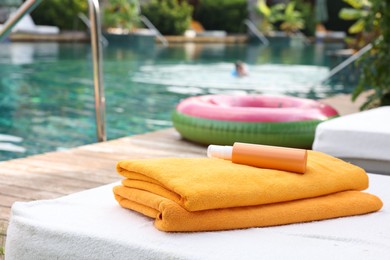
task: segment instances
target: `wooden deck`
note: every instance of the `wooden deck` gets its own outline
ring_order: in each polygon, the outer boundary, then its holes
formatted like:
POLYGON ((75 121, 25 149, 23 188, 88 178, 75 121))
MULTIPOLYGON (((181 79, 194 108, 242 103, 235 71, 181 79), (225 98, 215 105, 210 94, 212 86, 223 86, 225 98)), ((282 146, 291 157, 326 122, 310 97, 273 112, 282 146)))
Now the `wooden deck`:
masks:
MULTIPOLYGON (((37 155, 25 158, 0 162, 0 249, 5 242, 6 232, 12 204, 16 201, 28 201, 55 198, 117 181, 122 178, 115 172, 115 165, 119 160, 131 158, 174 157, 201 157, 206 156, 206 147, 182 140, 180 136, 173 128, 145 134, 122 138, 102 143, 87 145, 68 150, 37 155)), ((351 103, 348 94, 324 100, 324 102, 332 105, 343 115, 356 112, 363 99, 363 97, 355 103, 351 103)))
MULTIPOLYGON (((12 33, 10 36, 10 40, 14 42, 88 42, 90 39, 88 34, 84 32, 78 31, 71 31, 67 32, 62 32, 58 34, 43 34, 21 33, 12 33)), ((171 44, 184 43, 224 43, 228 44, 237 43, 244 43, 248 41, 248 36, 244 34, 239 35, 228 35, 223 37, 211 36, 199 36, 195 37, 177 36, 173 36, 165 35, 166 40, 171 44)), ((159 39, 156 38, 156 43, 160 43, 159 39)))

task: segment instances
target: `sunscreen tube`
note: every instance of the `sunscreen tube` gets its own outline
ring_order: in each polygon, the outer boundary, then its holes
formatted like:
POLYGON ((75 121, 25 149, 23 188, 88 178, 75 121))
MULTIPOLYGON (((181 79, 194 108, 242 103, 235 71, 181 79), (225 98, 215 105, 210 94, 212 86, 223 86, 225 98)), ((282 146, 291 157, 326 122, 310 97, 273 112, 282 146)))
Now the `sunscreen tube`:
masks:
POLYGON ((220 159, 230 160, 235 163, 248 165, 263 168, 281 170, 299 173, 305 173, 307 160, 307 150, 301 149, 281 147, 264 145, 242 143, 236 142, 231 146, 209 145, 207 152, 207 157, 222 158, 220 159))

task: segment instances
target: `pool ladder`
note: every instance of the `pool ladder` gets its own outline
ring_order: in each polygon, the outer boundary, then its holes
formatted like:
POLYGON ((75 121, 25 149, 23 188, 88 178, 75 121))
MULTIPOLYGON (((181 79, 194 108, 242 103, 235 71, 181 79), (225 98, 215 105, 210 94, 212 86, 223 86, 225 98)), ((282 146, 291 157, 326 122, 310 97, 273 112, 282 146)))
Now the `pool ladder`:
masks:
MULTIPOLYGON (((99 142, 107 140, 106 134, 105 117, 105 100, 102 69, 102 48, 101 43, 102 35, 101 31, 100 12, 99 4, 98 0, 88 0, 91 36, 92 61, 93 63, 93 75, 95 98, 96 124, 97 134, 97 139, 99 142)), ((28 14, 42 2, 42 0, 26 0, 19 8, 14 15, 7 20, 2 30, 0 30, 0 42, 9 35, 12 29, 24 16, 28 14)))
POLYGON ((326 83, 331 78, 349 65, 356 61, 359 58, 369 51, 373 48, 373 44, 369 43, 347 59, 332 69, 326 77, 320 81, 321 86, 322 85, 326 83))
POLYGON ((259 31, 256 26, 251 20, 245 18, 244 23, 253 34, 266 46, 270 45, 269 44, 269 40, 264 36, 264 34, 259 31))
POLYGON ((165 37, 160 33, 160 32, 146 16, 142 15, 141 14, 140 19, 150 30, 152 30, 156 35, 157 39, 159 39, 161 43, 162 43, 164 47, 167 47, 169 44, 165 37))

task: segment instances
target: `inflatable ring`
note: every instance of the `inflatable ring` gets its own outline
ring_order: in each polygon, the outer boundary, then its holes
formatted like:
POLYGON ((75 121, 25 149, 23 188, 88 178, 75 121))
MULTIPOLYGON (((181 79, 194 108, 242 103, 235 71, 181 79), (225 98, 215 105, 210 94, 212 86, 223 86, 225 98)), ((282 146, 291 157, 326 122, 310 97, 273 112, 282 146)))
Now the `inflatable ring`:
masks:
POLYGON ((173 124, 177 131, 185 138, 191 141, 203 144, 210 144, 231 145, 235 142, 243 142, 301 148, 310 148, 314 140, 315 128, 321 122, 338 116, 337 111, 330 106, 317 101, 293 97, 279 96, 253 95, 241 96, 215 95, 200 96, 185 99, 178 104, 172 116, 173 124))

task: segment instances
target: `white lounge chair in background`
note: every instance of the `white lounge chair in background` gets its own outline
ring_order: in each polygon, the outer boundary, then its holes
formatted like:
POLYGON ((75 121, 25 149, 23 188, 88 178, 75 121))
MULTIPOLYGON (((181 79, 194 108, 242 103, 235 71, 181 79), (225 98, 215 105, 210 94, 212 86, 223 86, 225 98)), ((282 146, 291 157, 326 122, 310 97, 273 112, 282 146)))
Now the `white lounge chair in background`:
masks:
MULTIPOLYGON (((55 26, 37 25, 34 22, 30 15, 25 15, 15 26, 12 31, 14 33, 22 33, 43 34, 59 34, 60 30, 59 28, 55 26)), ((0 30, 2 27, 2 25, 0 25, 0 30)), ((12 13, 11 16, 13 15, 12 13)))
POLYGON ((359 166, 365 169, 366 171, 390 175, 390 106, 386 106, 344 116, 321 123, 317 127, 313 146, 313 150, 321 151, 343 159, 359 166))

